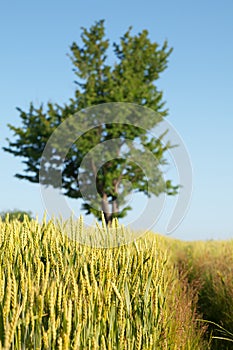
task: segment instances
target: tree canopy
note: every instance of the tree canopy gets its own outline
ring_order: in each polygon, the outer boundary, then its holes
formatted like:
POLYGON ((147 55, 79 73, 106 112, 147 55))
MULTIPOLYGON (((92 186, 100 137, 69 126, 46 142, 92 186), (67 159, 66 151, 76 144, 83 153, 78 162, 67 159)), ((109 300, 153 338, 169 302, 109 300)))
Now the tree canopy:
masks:
POLYGON ((0 216, 3 222, 7 221, 7 220, 11 221, 16 220, 23 222, 24 220, 25 215, 30 220, 34 219, 33 218, 32 213, 31 211, 24 211, 17 209, 13 209, 15 210, 4 211, 0 212, 0 216))
MULTIPOLYGON (((108 123, 96 126, 93 118, 93 127, 76 141, 72 145, 64 160, 62 175, 62 192, 67 196, 73 198, 82 198, 81 185, 84 189, 94 183, 97 189, 98 197, 92 195, 86 196, 83 208, 87 214, 91 213, 100 218, 103 210, 106 222, 111 222, 113 217, 124 217, 131 208, 130 206, 124 207, 126 196, 129 190, 125 184, 129 180, 133 191, 141 192, 148 196, 152 194, 157 195, 164 192, 173 195, 177 193, 178 186, 173 185, 170 180, 164 181, 160 165, 166 163, 165 153, 172 145, 163 143, 163 134, 160 138, 151 137, 149 131, 159 123, 168 113, 163 100, 163 92, 158 90, 156 83, 163 71, 167 68, 168 58, 172 51, 165 40, 161 48, 158 43, 150 41, 148 30, 144 30, 137 35, 133 35, 131 26, 118 42, 112 44, 115 62, 110 64, 109 54, 110 42, 106 37, 104 20, 97 22, 88 29, 82 27, 81 38, 82 44, 72 43, 69 56, 73 65, 73 70, 76 77, 74 96, 64 105, 48 102, 45 108, 43 104, 37 107, 31 103, 28 112, 18 108, 21 121, 21 127, 8 125, 14 135, 13 139, 8 141, 8 146, 4 150, 24 159, 25 168, 23 174, 16 174, 16 177, 36 183, 40 181, 41 162, 43 151, 52 133, 66 120, 71 116, 92 106, 109 103, 120 102, 129 102, 140 106, 144 106, 157 113, 158 118, 154 120, 148 120, 144 128, 137 127, 127 124, 122 125, 113 123, 110 116, 108 123), (82 161, 91 148, 114 138, 116 151, 118 155, 125 146, 125 156, 103 162, 99 169, 95 163, 95 159, 90 157, 90 167, 88 171, 82 168, 82 161), (144 165, 143 169, 134 162, 126 161, 131 151, 127 146, 126 140, 135 140, 139 141, 141 155, 145 154, 146 148, 158 161, 156 168, 150 169, 149 159, 144 165), (148 180, 153 184, 151 188, 152 193, 148 193, 148 180), (94 206, 97 200, 100 207, 94 206)), ((47 171, 52 175, 57 163, 56 157, 51 157, 47 171)), ((51 181, 51 186, 56 185, 51 181)))

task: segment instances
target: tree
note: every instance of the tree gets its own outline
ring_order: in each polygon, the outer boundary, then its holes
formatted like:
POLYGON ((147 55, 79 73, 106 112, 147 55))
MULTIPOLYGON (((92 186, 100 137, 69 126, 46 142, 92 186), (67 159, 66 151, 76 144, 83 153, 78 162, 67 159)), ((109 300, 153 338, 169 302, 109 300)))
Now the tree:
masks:
POLYGON ((18 220, 21 222, 25 221, 24 220, 24 217, 27 216, 29 220, 31 220, 33 219, 31 211, 22 211, 18 209, 14 209, 14 210, 0 212, 0 216, 3 222, 4 222, 8 219, 9 221, 18 220))
MULTIPOLYGON (((158 90, 155 84, 161 73, 167 68, 168 58, 172 50, 168 48, 166 40, 161 47, 149 39, 147 29, 137 35, 133 35, 131 26, 120 40, 120 43, 113 43, 113 49, 116 59, 114 65, 107 64, 109 41, 105 36, 104 20, 96 22, 89 30, 82 27, 82 47, 74 42, 70 48, 71 52, 70 57, 74 67, 74 72, 77 77, 75 95, 64 105, 48 103, 45 110, 42 104, 38 109, 31 103, 28 113, 19 108, 22 127, 8 126, 14 133, 15 141, 8 140, 9 146, 3 149, 18 157, 24 157, 26 166, 23 174, 15 174, 20 179, 25 179, 31 182, 38 183, 42 154, 48 140, 57 127, 70 116, 91 106, 114 102, 130 102, 141 106, 145 106, 158 113, 159 118, 152 122, 148 120, 147 128, 152 128, 166 116, 168 112, 164 107, 163 96, 162 92, 158 90)), ((172 146, 168 143, 163 145, 163 134, 158 140, 148 135, 148 130, 125 124, 122 129, 122 125, 111 123, 111 118, 109 122, 97 127, 93 119, 93 128, 83 135, 73 144, 65 158, 62 176, 62 190, 64 194, 72 198, 81 198, 82 194, 80 190, 81 186, 86 188, 95 182, 99 195, 100 208, 95 208, 96 199, 90 194, 85 200, 83 207, 87 214, 91 213, 100 218, 102 209, 107 223, 111 221, 113 217, 124 217, 132 207, 120 208, 124 205, 127 192, 124 180, 130 181, 134 191, 142 192, 149 196, 146 176, 144 171, 133 162, 127 162, 127 150, 125 153, 126 157, 109 160, 97 170, 94 158, 90 159, 91 171, 86 171, 81 168, 82 160, 91 148, 113 138, 121 141, 116 143, 118 154, 126 144, 126 139, 139 140, 141 146, 140 151, 142 156, 146 148, 154 155, 160 164, 166 163, 164 156, 165 152, 172 146)), ((149 171, 150 180, 153 184, 152 193, 158 195, 163 192, 173 195, 177 193, 178 186, 174 186, 170 180, 164 182, 159 165, 153 171, 149 171)), ((47 170, 52 176, 57 163, 51 152, 50 165, 47 170)), ((149 169, 150 164, 145 164, 145 170, 149 169)), ((57 187, 51 181, 52 186, 57 187)))

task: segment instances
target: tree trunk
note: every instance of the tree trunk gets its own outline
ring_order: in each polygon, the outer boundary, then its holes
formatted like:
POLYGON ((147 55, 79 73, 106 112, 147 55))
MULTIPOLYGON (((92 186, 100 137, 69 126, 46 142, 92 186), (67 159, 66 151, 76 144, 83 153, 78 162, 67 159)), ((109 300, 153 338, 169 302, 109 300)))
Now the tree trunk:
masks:
POLYGON ((115 196, 112 197, 112 218, 115 217, 117 217, 117 215, 119 211, 119 206, 117 198, 118 194, 118 191, 119 181, 115 180, 113 181, 115 196))
MULTIPOLYGON (((119 211, 119 207, 117 199, 117 195, 116 196, 112 196, 112 212, 110 212, 109 204, 107 195, 104 192, 102 199, 102 211, 103 211, 106 224, 107 225, 111 225, 112 221, 112 220, 115 216, 116 218, 119 211)), ((117 194, 118 188, 118 184, 116 181, 114 184, 114 190, 116 194, 117 194)))
POLYGON ((107 226, 112 220, 112 216, 109 209, 109 204, 108 199, 106 194, 104 192, 102 199, 102 209, 106 223, 107 226))
POLYGON ((119 212, 119 208, 117 198, 117 196, 114 196, 112 199, 112 217, 116 217, 118 212, 119 212))

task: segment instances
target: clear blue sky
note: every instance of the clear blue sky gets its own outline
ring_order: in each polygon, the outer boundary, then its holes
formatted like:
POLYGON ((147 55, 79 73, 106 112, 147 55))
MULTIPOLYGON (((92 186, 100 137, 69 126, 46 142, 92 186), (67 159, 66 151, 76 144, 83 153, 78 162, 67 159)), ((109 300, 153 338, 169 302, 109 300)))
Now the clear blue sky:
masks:
MULTIPOLYGON (((116 42, 131 24, 135 33, 148 28, 151 39, 161 44, 166 39, 174 49, 169 61, 168 69, 161 76, 159 87, 163 90, 169 113, 168 119, 178 131, 185 143, 192 161, 194 180, 193 195, 188 213, 179 227, 172 235, 178 238, 190 240, 195 239, 226 238, 233 237, 233 223, 232 219, 233 201, 233 136, 233 4, 232 0, 216 1, 165 1, 149 0, 139 1, 131 0, 107 1, 101 0, 73 1, 47 1, 43 0, 36 2, 23 0, 0 3, 0 42, 1 46, 0 65, 0 94, 1 98, 0 109, 0 146, 6 146, 5 138, 11 136, 6 124, 20 125, 19 113, 15 110, 17 106, 27 110, 31 101, 37 104, 48 101, 64 103, 73 95, 75 88, 71 62, 66 55, 73 41, 80 42, 80 26, 89 27, 97 20, 106 19, 107 37, 116 42)), ((38 186, 14 178, 15 172, 21 172, 23 166, 20 160, 0 150, 1 169, 0 182, 0 210, 15 209, 30 210, 41 217, 44 210, 38 186)), ((153 230, 162 232, 170 210, 169 207, 153 230)), ((137 205, 134 214, 138 210, 137 205)))

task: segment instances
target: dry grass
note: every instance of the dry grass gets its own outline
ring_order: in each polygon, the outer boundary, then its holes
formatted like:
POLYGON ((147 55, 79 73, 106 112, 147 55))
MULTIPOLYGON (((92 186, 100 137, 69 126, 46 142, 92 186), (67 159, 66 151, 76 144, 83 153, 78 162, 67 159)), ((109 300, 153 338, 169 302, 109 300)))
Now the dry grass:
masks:
POLYGON ((233 240, 228 241, 211 241, 201 242, 203 241, 189 243, 181 242, 173 242, 173 256, 176 255, 175 259, 178 263, 178 267, 181 272, 185 274, 189 285, 193 286, 197 291, 198 298, 197 303, 197 308, 202 315, 203 319, 210 321, 205 324, 209 327, 208 336, 231 338, 231 342, 218 339, 212 341, 211 348, 216 350, 225 349, 233 349, 232 341, 233 337, 233 284, 233 240))

